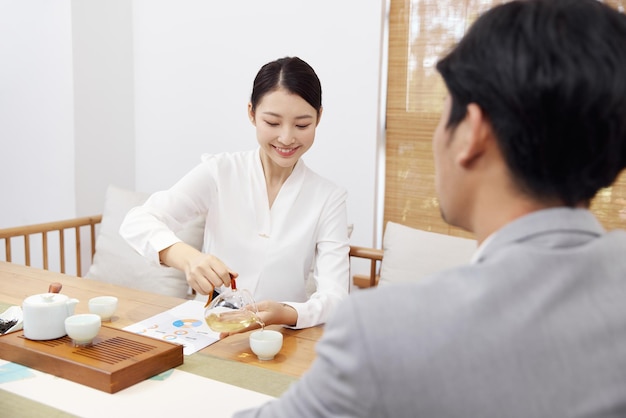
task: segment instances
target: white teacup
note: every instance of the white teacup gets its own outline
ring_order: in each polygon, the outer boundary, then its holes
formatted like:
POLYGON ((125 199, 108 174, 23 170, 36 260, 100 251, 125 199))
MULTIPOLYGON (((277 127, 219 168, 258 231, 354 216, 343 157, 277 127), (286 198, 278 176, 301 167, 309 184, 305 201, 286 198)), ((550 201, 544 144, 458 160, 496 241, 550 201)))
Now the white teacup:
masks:
POLYGON ((260 330, 251 333, 249 338, 251 350, 255 353, 260 360, 272 360, 279 351, 281 350, 283 342, 283 334, 278 331, 272 330, 260 330))
POLYGON ((99 296, 92 298, 88 301, 88 306, 90 313, 99 315, 102 321, 110 321, 113 315, 117 308, 118 300, 115 296, 99 296))
POLYGON ((76 315, 72 315, 65 319, 65 329, 68 335, 73 341, 75 345, 82 346, 90 345, 95 337, 96 337, 101 327, 101 319, 99 315, 93 314, 78 314, 76 315))

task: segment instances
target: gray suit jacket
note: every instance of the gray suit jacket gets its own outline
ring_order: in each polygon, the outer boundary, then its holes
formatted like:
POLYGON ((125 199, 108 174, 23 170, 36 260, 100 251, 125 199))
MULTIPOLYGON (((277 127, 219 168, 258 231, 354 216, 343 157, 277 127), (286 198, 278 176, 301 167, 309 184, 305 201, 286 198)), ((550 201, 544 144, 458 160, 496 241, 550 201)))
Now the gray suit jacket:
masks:
POLYGON ((388 286, 353 294, 340 308, 326 326, 324 338, 317 345, 318 357, 307 374, 280 399, 240 416, 295 417, 354 417, 501 418, 626 417, 626 233, 622 231, 606 233, 591 213, 585 210, 558 208, 534 213, 517 220, 498 231, 484 247, 476 263, 436 274, 414 283, 388 286))

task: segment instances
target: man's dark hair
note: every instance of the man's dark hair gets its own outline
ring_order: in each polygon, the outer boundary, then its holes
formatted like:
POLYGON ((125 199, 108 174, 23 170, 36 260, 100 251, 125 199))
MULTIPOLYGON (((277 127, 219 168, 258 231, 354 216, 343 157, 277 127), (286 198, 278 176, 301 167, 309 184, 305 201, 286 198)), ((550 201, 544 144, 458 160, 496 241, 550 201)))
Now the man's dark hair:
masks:
POLYGON ((611 185, 626 163, 626 16, 595 0, 529 0, 511 2, 495 7, 478 18, 466 35, 437 65, 451 95, 452 107, 448 127, 455 128, 465 115, 468 103, 477 103, 491 123, 500 148, 518 186, 526 193, 540 200, 558 199, 568 206, 589 202, 600 188, 611 185))

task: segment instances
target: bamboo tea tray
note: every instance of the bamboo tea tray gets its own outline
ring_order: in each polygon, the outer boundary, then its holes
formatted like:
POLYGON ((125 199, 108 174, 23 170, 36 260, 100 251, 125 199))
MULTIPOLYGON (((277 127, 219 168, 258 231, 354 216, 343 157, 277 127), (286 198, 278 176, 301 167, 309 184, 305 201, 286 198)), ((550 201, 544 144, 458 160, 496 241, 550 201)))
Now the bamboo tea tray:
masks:
POLYGON ((17 363, 109 393, 115 393, 148 378, 182 364, 183 360, 183 346, 111 327, 102 326, 92 345, 87 347, 75 347, 68 336, 53 340, 41 341, 27 340, 23 334, 23 330, 0 336, 0 358, 17 363))

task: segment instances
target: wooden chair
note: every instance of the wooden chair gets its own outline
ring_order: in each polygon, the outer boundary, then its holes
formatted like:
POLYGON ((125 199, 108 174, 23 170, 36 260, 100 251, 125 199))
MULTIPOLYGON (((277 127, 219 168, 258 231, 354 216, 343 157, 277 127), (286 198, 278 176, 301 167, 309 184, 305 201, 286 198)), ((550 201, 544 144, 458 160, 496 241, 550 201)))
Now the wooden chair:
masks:
MULTIPOLYGON (((81 257, 82 249, 81 230, 86 228, 89 232, 89 239, 92 260, 95 253, 96 227, 102 220, 102 215, 93 215, 93 216, 8 228, 0 229, 0 245, 4 240, 5 250, 5 261, 13 263, 12 240, 22 239, 24 251, 24 264, 30 267, 32 257, 31 236, 42 235, 42 247, 41 251, 43 262, 43 269, 49 270, 49 262, 50 246, 56 243, 50 243, 49 234, 53 232, 58 232, 58 240, 54 241, 58 244, 60 273, 66 273, 66 260, 71 258, 66 254, 65 243, 65 230, 74 230, 75 238, 76 276, 82 276, 82 262, 81 257)), ((370 274, 354 274, 352 283, 359 288, 377 286, 379 277, 378 270, 383 257, 383 250, 357 246, 350 246, 350 257, 371 260, 370 274)))
POLYGON ((96 225, 100 223, 102 219, 102 215, 93 215, 95 216, 84 217, 52 222, 0 229, 0 244, 4 241, 5 253, 5 261, 13 263, 12 244, 14 240, 22 239, 24 254, 24 264, 30 267, 34 249, 31 248, 31 237, 41 235, 42 248, 41 249, 41 254, 43 262, 43 269, 49 270, 49 255, 51 252, 51 245, 58 249, 59 255, 59 265, 61 274, 66 272, 66 259, 70 258, 65 247, 65 230, 74 230, 75 238, 75 250, 76 272, 76 276, 82 276, 82 264, 81 255, 82 249, 81 232, 82 228, 88 230, 92 258, 95 253, 96 225), (54 232, 58 232, 58 239, 54 242, 50 243, 49 236, 54 232))

